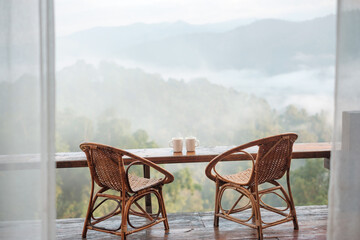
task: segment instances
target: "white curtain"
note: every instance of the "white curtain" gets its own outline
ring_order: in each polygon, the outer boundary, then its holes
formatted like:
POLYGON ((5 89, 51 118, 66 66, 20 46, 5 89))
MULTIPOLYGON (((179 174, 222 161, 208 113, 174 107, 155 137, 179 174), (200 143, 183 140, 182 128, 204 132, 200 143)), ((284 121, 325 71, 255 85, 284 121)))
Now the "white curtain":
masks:
POLYGON ((336 77, 335 104, 335 120, 333 140, 333 147, 331 161, 331 172, 329 200, 328 239, 359 239, 360 233, 360 144, 360 104, 360 0, 338 0, 337 49, 336 77))
POLYGON ((54 134, 55 91, 54 80, 54 33, 53 0, 0 0, 0 239, 55 239, 55 195, 54 134))

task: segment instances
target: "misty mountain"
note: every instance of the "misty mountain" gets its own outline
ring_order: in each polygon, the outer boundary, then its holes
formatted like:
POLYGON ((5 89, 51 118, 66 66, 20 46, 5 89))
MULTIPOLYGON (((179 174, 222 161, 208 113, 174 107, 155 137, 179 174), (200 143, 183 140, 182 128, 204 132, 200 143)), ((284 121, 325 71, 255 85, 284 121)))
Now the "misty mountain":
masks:
POLYGON ((170 23, 168 22, 151 24, 139 23, 135 23, 127 26, 109 27, 97 27, 71 34, 67 36, 57 38, 57 51, 61 56, 72 55, 79 55, 80 59, 83 55, 90 56, 105 57, 114 56, 113 52, 132 46, 171 37, 184 35, 188 34, 210 32, 223 32, 231 30, 241 25, 248 24, 254 21, 253 19, 239 19, 230 21, 215 23, 195 25, 180 21, 170 23))
POLYGON ((72 56, 82 59, 90 58, 99 59, 109 58, 134 61, 143 64, 159 67, 192 69, 197 68, 206 68, 222 70, 227 69, 255 69, 270 74, 277 74, 305 68, 311 68, 334 65, 335 41, 335 15, 325 17, 299 22, 270 19, 261 20, 229 30, 229 29, 219 32, 219 24, 217 28, 207 25, 191 25, 183 22, 146 25, 147 24, 135 24, 124 27, 104 28, 97 28, 77 33, 59 40, 59 49, 60 57, 71 51, 72 56))

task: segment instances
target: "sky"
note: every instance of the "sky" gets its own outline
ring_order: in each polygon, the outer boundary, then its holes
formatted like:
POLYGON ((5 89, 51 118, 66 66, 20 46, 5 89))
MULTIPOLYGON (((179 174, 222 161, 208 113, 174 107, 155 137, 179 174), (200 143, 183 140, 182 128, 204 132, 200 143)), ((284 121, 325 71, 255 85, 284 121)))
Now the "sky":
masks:
POLYGON ((184 21, 193 24, 199 24, 220 22, 237 19, 253 19, 274 18, 297 21, 310 19, 335 13, 336 5, 336 0, 247 0, 55 0, 55 13, 56 35, 61 36, 67 35, 78 31, 100 26, 116 26, 127 25, 138 22, 149 23, 184 21))

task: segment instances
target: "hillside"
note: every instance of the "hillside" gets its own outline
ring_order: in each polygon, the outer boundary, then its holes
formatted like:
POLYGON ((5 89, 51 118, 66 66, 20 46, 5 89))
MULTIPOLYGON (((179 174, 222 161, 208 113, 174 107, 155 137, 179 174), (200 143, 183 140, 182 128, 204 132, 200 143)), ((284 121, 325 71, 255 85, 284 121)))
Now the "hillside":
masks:
MULTIPOLYGON (((59 115, 66 121, 72 121, 72 129, 84 129, 85 125, 92 129, 92 133, 98 131, 100 123, 108 124, 107 128, 113 128, 111 121, 123 121, 117 128, 133 129, 131 130, 142 129, 160 146, 166 146, 171 137, 196 135, 203 145, 213 146, 218 145, 230 145, 244 142, 257 138, 285 131, 299 131, 304 133, 299 141, 324 141, 329 140, 329 133, 324 115, 319 114, 312 116, 307 114, 305 110, 297 109, 293 107, 287 108, 286 113, 279 113, 262 98, 240 92, 233 89, 210 83, 205 79, 195 79, 189 82, 176 79, 164 79, 158 74, 150 74, 140 69, 131 69, 123 67, 111 62, 102 62, 97 66, 80 61, 75 64, 60 71, 57 75, 57 100, 59 115)), ((95 134, 84 133, 79 133, 79 142, 83 141, 85 136, 89 141, 96 138, 95 134)), ((112 141, 107 144, 117 144, 112 141)))

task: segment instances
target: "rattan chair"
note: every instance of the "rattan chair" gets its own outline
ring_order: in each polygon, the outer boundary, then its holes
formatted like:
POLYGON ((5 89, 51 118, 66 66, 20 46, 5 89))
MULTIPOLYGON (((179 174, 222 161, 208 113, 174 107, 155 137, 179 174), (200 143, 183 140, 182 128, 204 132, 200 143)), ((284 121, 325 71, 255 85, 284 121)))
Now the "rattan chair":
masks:
POLYGON ((169 228, 162 192, 162 186, 173 181, 174 179, 173 175, 161 167, 146 159, 135 155, 123 150, 100 144, 92 143, 84 143, 80 145, 81 150, 85 152, 91 175, 91 193, 83 230, 82 237, 86 237, 88 229, 119 235, 122 239, 126 239, 127 235, 147 228, 159 223, 163 222, 166 232, 169 228), (143 178, 129 173, 129 169, 135 164, 143 164, 151 167, 164 175, 164 178, 143 178), (143 198, 150 195, 155 195, 158 203, 158 209, 157 213, 149 213, 145 210, 143 198), (117 204, 112 212, 101 217, 94 216, 94 212, 109 199, 117 204), (118 215, 122 217, 118 227, 114 229, 108 229, 107 225, 99 227, 99 223, 118 215), (134 226, 130 220, 130 215, 134 215, 145 219, 143 226, 134 226), (123 156, 131 158, 134 161, 125 169, 123 156), (101 188, 94 194, 95 182, 101 188), (128 224, 133 228, 128 231, 128 224), (99 198, 104 199, 101 202, 99 198), (107 192, 109 190, 116 190, 107 192), (110 194, 114 192, 117 194, 110 194))
POLYGON ((257 229, 258 239, 263 239, 263 229, 293 220, 294 229, 298 230, 298 225, 294 203, 292 196, 289 179, 290 167, 293 144, 297 138, 297 135, 293 133, 288 134, 283 134, 265 138, 258 140, 233 148, 214 158, 208 165, 205 171, 207 177, 216 183, 215 211, 214 216, 214 226, 219 227, 219 217, 220 217, 257 229), (216 168, 217 163, 233 154, 245 154, 252 162, 252 167, 244 171, 235 174, 225 175, 220 175, 216 168), (241 194, 230 209, 225 210, 222 205, 221 201, 225 190, 231 189, 241 194), (280 209, 272 206, 264 202, 263 196, 271 193, 275 194, 286 202, 286 207, 280 209), (281 215, 281 219, 270 223, 266 223, 262 220, 260 209, 269 211, 281 215), (283 187, 277 180, 283 177, 286 172, 288 194, 283 187), (245 149, 258 146, 256 160, 252 154, 245 151, 245 149), (242 214, 250 217, 246 219, 240 219, 241 214, 238 214, 236 219, 232 214, 242 212, 248 210, 242 214), (269 188, 261 188, 258 186, 265 183, 271 183, 269 188), (240 200, 244 201, 242 205, 238 207, 240 200))

